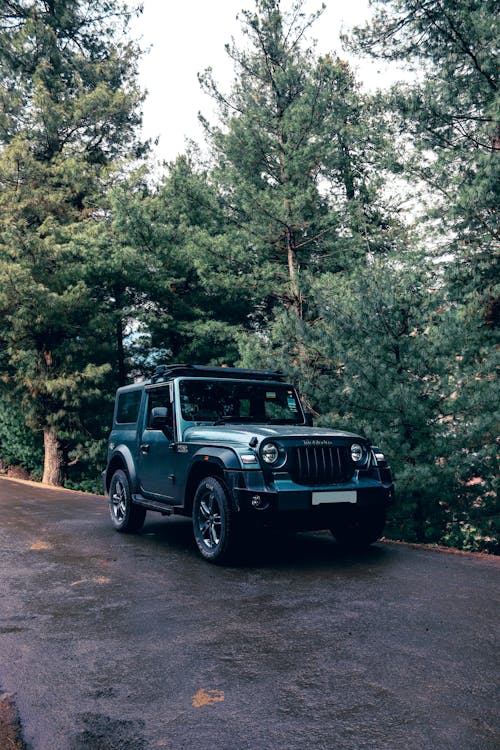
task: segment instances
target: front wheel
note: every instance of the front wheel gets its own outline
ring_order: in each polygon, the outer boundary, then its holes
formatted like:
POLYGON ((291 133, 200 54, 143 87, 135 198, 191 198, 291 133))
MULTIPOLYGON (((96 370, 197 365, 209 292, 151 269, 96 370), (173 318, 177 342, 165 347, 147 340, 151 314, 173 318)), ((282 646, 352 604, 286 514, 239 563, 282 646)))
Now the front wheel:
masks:
POLYGON ((227 490, 220 480, 213 477, 207 477, 201 481, 195 493, 193 505, 193 528, 195 541, 202 556, 208 561, 218 563, 228 561, 234 551, 236 540, 236 524, 235 513, 231 506, 227 490))
POLYGON ((109 494, 109 507, 111 519, 113 525, 117 531, 131 533, 139 531, 143 526, 146 514, 146 510, 138 505, 133 504, 128 476, 123 470, 117 470, 113 475, 111 480, 109 494))
POLYGON ((352 513, 333 522, 330 530, 337 541, 342 547, 357 549, 361 549, 368 546, 379 539, 382 535, 386 518, 386 513, 385 509, 379 509, 361 512, 357 509, 352 513))

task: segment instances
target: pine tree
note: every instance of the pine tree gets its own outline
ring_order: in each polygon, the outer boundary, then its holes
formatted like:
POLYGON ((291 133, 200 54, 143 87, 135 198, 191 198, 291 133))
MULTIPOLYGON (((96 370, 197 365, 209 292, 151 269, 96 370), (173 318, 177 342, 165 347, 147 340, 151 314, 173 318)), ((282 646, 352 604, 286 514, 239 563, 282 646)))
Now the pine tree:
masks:
POLYGON ((372 22, 355 33, 354 48, 384 59, 408 62, 420 72, 416 84, 395 87, 390 103, 399 114, 402 131, 411 138, 414 150, 404 169, 410 176, 425 182, 432 202, 425 231, 433 238, 440 264, 436 266, 442 279, 442 304, 439 311, 440 323, 434 334, 447 354, 441 372, 443 391, 448 397, 441 416, 447 429, 447 450, 443 457, 452 482, 454 499, 449 508, 452 518, 446 538, 459 546, 498 549, 500 533, 497 460, 495 448, 499 395, 494 373, 498 363, 498 335, 500 300, 500 254, 498 217, 500 140, 498 70, 498 44, 500 21, 496 3, 486 0, 375 0, 376 13, 372 22))
POLYGON ((43 482, 61 484, 69 439, 85 431, 84 413, 92 420, 91 406, 100 395, 99 388, 110 369, 110 332, 99 284, 91 267, 95 257, 91 243, 94 228, 106 219, 104 196, 111 162, 128 152, 141 149, 133 137, 140 120, 138 106, 142 98, 135 84, 137 48, 122 37, 131 12, 115 0, 0 0, 0 93, 3 107, 0 125, 0 308, 2 316, 1 336, 8 355, 3 376, 13 400, 34 429, 43 431, 45 450, 43 482))
POLYGON ((449 244, 463 268, 460 274, 460 289, 484 289, 486 293, 485 306, 492 302, 490 312, 496 309, 491 281, 492 272, 498 272, 498 255, 491 254, 498 246, 498 181, 500 138, 497 42, 500 34, 500 22, 495 2, 485 0, 376 0, 377 12, 372 23, 356 31, 354 49, 383 59, 404 61, 419 71, 418 82, 394 88, 392 104, 399 111, 406 134, 411 135, 418 150, 415 161, 405 166, 415 169, 434 191, 433 198, 437 203, 434 216, 441 219, 449 244), (450 228, 455 235, 449 243, 450 228))
POLYGON ((245 336, 241 343, 243 359, 257 358, 262 345, 273 340, 273 329, 278 320, 287 319, 287 370, 296 362, 301 382, 310 380, 314 366, 304 345, 307 327, 314 323, 315 307, 309 293, 311 279, 323 272, 342 272, 369 253, 383 253, 394 244, 391 218, 375 202, 381 179, 376 167, 384 136, 380 127, 375 127, 375 110, 363 107, 363 101, 349 66, 334 55, 317 56, 312 45, 307 46, 307 31, 322 12, 306 17, 300 0, 286 13, 281 10, 279 0, 256 0, 256 12, 243 12, 242 19, 248 47, 239 48, 233 43, 227 48, 235 66, 236 77, 231 93, 226 97, 217 87, 210 70, 202 78, 203 85, 219 105, 219 125, 213 128, 205 121, 215 167, 213 171, 229 226, 226 249, 221 247, 219 264, 208 258, 205 273, 215 275, 221 266, 230 268, 236 285, 252 295, 251 322, 255 336, 245 336))

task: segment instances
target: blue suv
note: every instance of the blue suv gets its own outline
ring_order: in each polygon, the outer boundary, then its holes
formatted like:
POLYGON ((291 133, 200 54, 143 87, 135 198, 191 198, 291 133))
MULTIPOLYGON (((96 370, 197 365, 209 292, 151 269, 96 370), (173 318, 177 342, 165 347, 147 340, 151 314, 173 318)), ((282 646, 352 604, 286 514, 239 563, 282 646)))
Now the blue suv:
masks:
POLYGON ((117 389, 106 471, 102 473, 113 525, 119 532, 137 532, 142 528, 147 510, 192 517, 195 542, 204 559, 224 563, 234 555, 243 536, 254 535, 266 526, 299 530, 330 529, 340 544, 360 547, 376 541, 383 532, 387 507, 394 493, 391 471, 382 452, 361 435, 338 430, 313 427, 293 386, 275 371, 183 365, 159 366, 151 380, 117 389))

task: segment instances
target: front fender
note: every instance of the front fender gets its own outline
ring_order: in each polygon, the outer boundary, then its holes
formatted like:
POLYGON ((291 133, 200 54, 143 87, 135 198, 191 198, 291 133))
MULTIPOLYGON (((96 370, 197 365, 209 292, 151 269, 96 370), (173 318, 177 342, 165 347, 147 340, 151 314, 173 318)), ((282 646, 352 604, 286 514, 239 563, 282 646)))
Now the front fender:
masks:
POLYGON ((222 469, 233 470, 241 470, 241 465, 238 457, 235 451, 229 448, 213 446, 206 446, 197 451, 193 456, 191 466, 199 462, 216 462, 222 469))

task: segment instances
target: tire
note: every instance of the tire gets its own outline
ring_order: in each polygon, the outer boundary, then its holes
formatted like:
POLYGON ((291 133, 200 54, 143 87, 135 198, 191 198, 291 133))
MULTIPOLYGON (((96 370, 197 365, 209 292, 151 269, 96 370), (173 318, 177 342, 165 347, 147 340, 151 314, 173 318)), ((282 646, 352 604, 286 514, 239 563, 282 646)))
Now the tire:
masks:
POLYGON ((385 509, 379 509, 362 512, 356 509, 353 513, 340 519, 334 521, 330 530, 339 545, 345 548, 354 549, 363 549, 378 540, 382 535, 386 518, 386 513, 385 509))
POLYGON ((194 496, 192 517, 194 537, 199 551, 205 560, 216 563, 228 562, 234 555, 237 538, 235 512, 231 506, 229 495, 227 489, 220 480, 213 477, 207 477, 200 482, 194 496))
POLYGON ((132 500, 128 475, 122 470, 117 470, 113 475, 111 480, 109 494, 109 509, 112 523, 115 529, 120 532, 128 533, 132 533, 140 531, 144 523, 147 510, 134 504, 132 500))

